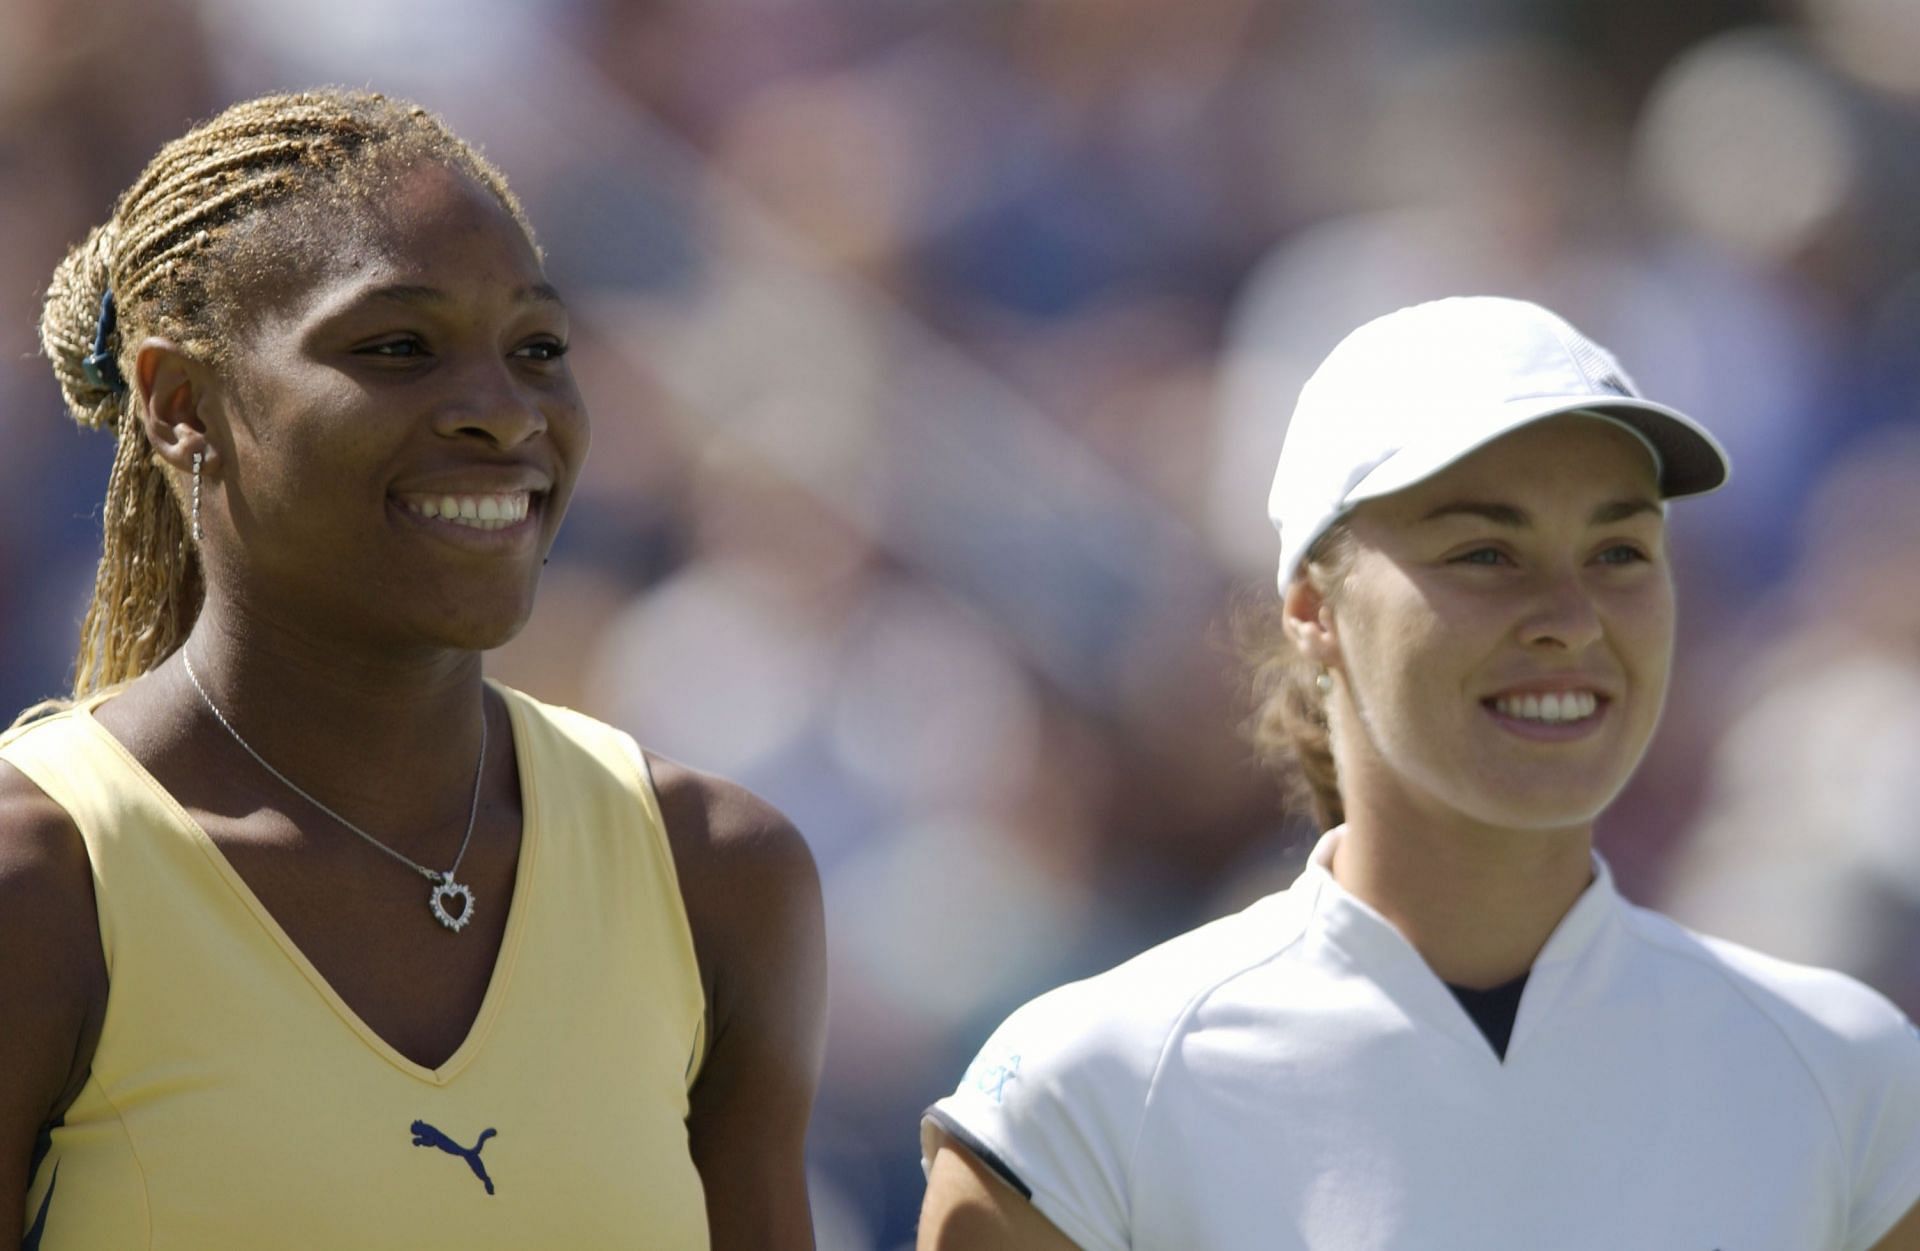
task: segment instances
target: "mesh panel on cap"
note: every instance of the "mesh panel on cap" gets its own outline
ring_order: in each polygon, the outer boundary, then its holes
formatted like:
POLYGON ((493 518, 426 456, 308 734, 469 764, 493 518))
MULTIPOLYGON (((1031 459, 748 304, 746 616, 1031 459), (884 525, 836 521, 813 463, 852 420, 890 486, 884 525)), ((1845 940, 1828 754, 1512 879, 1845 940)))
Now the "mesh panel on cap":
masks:
POLYGON ((1576 366, 1592 389, 1637 398, 1639 393, 1610 354, 1568 326, 1564 326, 1564 332, 1559 336, 1567 348, 1576 366))

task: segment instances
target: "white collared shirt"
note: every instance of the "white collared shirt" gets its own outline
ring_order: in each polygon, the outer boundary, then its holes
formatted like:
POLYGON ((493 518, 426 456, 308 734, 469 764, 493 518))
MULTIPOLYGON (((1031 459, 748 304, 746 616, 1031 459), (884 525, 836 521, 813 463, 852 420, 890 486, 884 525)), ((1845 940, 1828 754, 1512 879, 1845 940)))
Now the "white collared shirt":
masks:
POLYGON ((1340 887, 1328 870, 1338 830, 1324 836, 1295 885, 1238 913, 1180 936, 1104 974, 1051 991, 1018 1010, 988 1041, 957 1090, 927 1114, 1012 1181, 1062 1231, 1088 1251, 1341 1251, 1474 1248, 1557 1251, 1867 1251, 1920 1197, 1920 1033, 1878 993, 1838 973, 1788 964, 1693 932, 1620 898, 1604 863, 1534 962, 1503 1063, 1445 985, 1387 919, 1340 887))

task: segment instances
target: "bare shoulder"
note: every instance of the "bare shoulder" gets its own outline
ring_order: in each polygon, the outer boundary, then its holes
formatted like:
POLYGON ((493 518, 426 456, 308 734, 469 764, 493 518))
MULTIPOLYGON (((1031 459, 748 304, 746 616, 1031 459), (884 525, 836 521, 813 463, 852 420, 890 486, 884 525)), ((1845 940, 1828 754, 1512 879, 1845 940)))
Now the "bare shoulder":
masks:
POLYGON ((685 891, 698 889, 712 878, 724 877, 729 891, 818 892, 818 874, 809 848, 794 824, 776 808, 741 785, 650 753, 647 757, 666 830, 685 891))
MULTIPOLYGON (((67 811, 12 765, 0 760, 0 934, 40 931, 46 924, 57 923, 67 933, 78 923, 89 933, 97 933, 90 861, 79 832, 67 811)), ((0 940, 9 950, 21 949, 0 940)))
POLYGON ((741 785, 649 753, 647 757, 702 973, 717 1027, 737 1007, 760 996, 764 979, 788 977, 823 961, 823 908, 818 870, 802 833, 777 809, 741 785))
POLYGON ((105 1005, 108 978, 100 943, 90 864, 81 836, 66 812, 13 766, 0 761, 0 950, 8 954, 0 963, 0 1033, 0 1175, 9 1179, 0 1199, 0 1223, 17 1215, 16 1181, 24 1175, 35 1136, 69 1107, 88 1073, 105 1005))
POLYGON ((675 862, 707 998, 709 1047, 690 1097, 689 1145, 705 1189, 714 1250, 798 1251, 813 1246, 803 1143, 824 1054, 826 973, 823 905, 815 860, 794 824, 772 806, 737 784, 658 758, 648 759, 675 862))
POLYGON ((90 1009, 105 997, 106 971, 100 944, 91 863, 79 831, 66 811, 13 766, 0 760, 0 949, 11 954, 0 966, 0 1008, 63 1015, 90 1009))

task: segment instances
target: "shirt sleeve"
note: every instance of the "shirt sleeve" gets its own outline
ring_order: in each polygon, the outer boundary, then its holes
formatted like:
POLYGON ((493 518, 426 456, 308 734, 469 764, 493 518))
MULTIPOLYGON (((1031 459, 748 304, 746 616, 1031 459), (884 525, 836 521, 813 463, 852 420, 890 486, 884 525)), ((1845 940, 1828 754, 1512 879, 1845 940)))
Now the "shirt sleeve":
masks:
POLYGON ((1854 1025, 1856 1050, 1843 1122, 1853 1182, 1846 1251, 1870 1251, 1920 1200, 1920 1031, 1889 1002, 1874 995, 1854 1025))
POLYGON ((992 1035, 968 1069, 955 1092, 933 1105, 922 1120, 923 1169, 932 1166, 926 1149, 935 1128, 955 1139, 1029 1200, 1053 1224, 1086 1251, 1123 1251, 1130 1246, 1130 1159, 1141 1120, 1157 1042, 1141 1036, 1149 1032, 1100 1011, 1087 982, 1058 989, 1018 1010, 992 1035))

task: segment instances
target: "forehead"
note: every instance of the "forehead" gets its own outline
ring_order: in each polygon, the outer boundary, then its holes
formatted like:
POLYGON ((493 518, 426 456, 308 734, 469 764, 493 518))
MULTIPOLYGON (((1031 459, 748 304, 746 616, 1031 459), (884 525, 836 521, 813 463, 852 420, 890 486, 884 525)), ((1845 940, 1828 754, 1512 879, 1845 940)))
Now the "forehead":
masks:
POLYGON ((1437 504, 1459 500, 1508 502, 1532 512, 1551 513, 1556 505, 1583 507, 1597 499, 1660 498, 1654 454, 1642 440, 1616 422, 1581 414, 1566 414, 1528 425, 1498 438, 1421 482, 1376 502, 1391 516, 1423 516, 1437 504))
POLYGON ((338 193, 284 208, 264 225, 265 256, 243 270, 237 302, 247 320, 259 324, 303 319, 309 312, 338 305, 356 287, 408 282, 463 293, 495 286, 519 290, 542 280, 540 257, 519 223, 493 193, 464 172, 437 162, 423 162, 393 169, 374 169, 338 193))
POLYGON ((526 260, 537 264, 537 257, 522 228, 494 194, 466 173, 441 163, 426 162, 381 175, 364 198, 368 211, 357 214, 357 241, 364 248, 389 258, 437 255, 450 247, 475 243, 507 246, 509 251, 524 251, 526 260))

